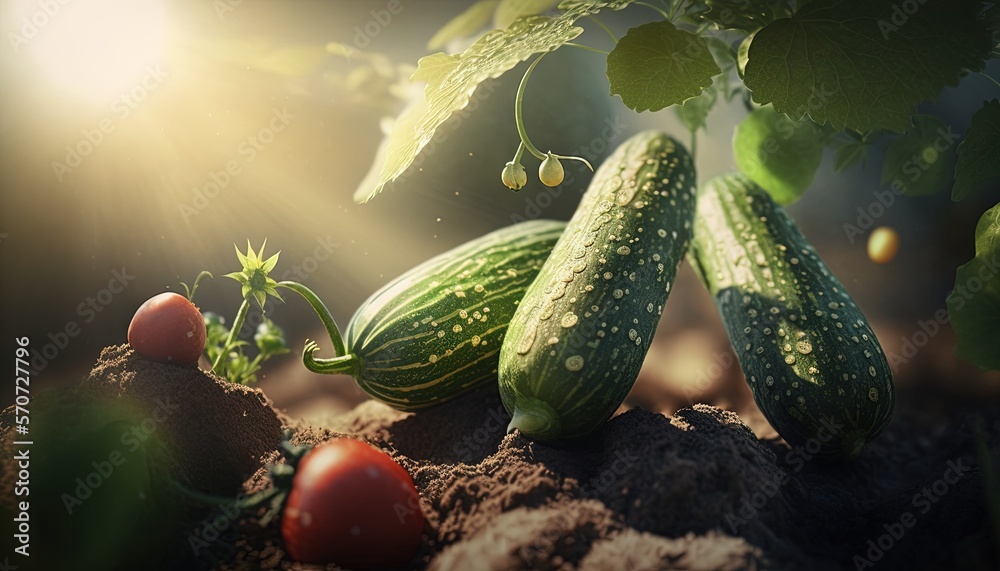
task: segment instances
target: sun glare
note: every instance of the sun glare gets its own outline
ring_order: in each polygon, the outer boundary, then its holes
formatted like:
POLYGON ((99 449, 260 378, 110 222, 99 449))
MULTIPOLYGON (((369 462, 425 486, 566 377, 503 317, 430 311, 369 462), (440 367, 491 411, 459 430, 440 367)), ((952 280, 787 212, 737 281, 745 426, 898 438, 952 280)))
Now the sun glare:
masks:
POLYGON ((140 81, 147 67, 159 64, 165 28, 164 14, 160 0, 96 0, 76 1, 52 0, 48 2, 24 2, 19 20, 32 37, 27 46, 36 58, 44 74, 61 88, 83 96, 103 98, 121 93, 140 81))

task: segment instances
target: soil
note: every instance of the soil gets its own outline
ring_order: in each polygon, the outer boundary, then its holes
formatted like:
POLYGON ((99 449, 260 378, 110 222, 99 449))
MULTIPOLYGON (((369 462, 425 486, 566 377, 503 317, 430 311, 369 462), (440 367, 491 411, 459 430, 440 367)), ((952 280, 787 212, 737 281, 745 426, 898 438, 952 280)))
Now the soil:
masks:
MULTIPOLYGON (((274 460, 283 427, 294 431, 294 442, 314 444, 339 435, 361 439, 385 450, 410 473, 419 491, 426 523, 424 543, 411 568, 438 570, 515 569, 881 569, 998 568, 996 529, 990 527, 983 461, 1000 454, 1000 410, 928 418, 898 410, 889 429, 852 464, 834 465, 813 461, 809 449, 791 449, 781 440, 760 440, 735 413, 704 404, 684 408, 670 416, 637 408, 622 411, 588 440, 550 447, 504 431, 509 418, 493 385, 421 413, 402 413, 368 400, 347 412, 310 425, 276 412, 260 390, 234 386, 196 369, 149 363, 122 346, 106 349, 84 384, 89 390, 151 410, 163 399, 176 400, 178 412, 163 422, 178 457, 178 474, 191 488, 220 493, 253 492, 267 486, 266 464, 274 460)), ((229 520, 219 509, 188 515, 182 528, 186 548, 174 549, 165 564, 171 568, 240 569, 324 569, 288 562, 276 523, 261 528, 254 514, 229 520), (200 538, 196 556, 190 538, 200 538)), ((0 417, 0 429, 8 433, 11 426, 0 417)))

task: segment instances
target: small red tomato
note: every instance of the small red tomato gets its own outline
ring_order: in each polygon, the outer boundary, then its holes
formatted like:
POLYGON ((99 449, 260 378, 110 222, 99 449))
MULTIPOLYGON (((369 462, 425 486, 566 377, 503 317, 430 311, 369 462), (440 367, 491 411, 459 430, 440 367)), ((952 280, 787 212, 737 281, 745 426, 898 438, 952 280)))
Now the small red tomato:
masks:
POLYGON ((341 438, 321 444, 305 455, 298 465, 282 518, 282 535, 288 552, 295 561, 306 563, 333 563, 352 568, 384 567, 409 563, 420 545, 424 523, 417 492, 409 474, 386 454, 361 441, 341 438))
POLYGON ((186 365, 195 364, 204 350, 206 342, 206 329, 202 315, 196 306, 185 297, 175 293, 169 292, 154 296, 142 304, 135 313, 128 330, 128 342, 137 353, 151 360, 186 365))

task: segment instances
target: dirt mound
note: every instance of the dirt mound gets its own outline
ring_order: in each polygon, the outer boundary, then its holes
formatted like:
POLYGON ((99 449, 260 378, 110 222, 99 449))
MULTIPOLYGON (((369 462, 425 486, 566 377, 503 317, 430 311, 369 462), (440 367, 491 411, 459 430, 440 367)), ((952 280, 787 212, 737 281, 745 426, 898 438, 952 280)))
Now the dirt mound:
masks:
POLYGON ((173 475, 192 488, 210 493, 237 493, 248 476, 256 472, 264 461, 270 459, 280 441, 283 423, 261 390, 233 384, 201 371, 196 366, 184 367, 150 361, 139 356, 127 345, 107 347, 82 385, 90 391, 134 404, 147 413, 156 430, 162 427, 167 441, 177 452, 179 474, 173 475))
POLYGON ((615 569, 701 569, 838 569, 877 564, 881 568, 963 565, 968 568, 991 564, 985 496, 971 421, 981 420, 994 455, 1000 441, 1000 418, 995 411, 928 426, 903 417, 857 462, 843 466, 815 462, 807 449, 791 449, 779 441, 759 441, 734 413, 700 404, 669 417, 636 409, 618 415, 588 441, 563 446, 547 446, 504 431, 508 418, 494 388, 488 387, 419 414, 404 414, 374 402, 364 403, 323 429, 311 427, 298 433, 300 442, 317 442, 336 434, 349 434, 385 448, 415 478, 427 520, 426 542, 415 566, 433 569, 615 569), (893 537, 903 519, 903 538, 893 537))

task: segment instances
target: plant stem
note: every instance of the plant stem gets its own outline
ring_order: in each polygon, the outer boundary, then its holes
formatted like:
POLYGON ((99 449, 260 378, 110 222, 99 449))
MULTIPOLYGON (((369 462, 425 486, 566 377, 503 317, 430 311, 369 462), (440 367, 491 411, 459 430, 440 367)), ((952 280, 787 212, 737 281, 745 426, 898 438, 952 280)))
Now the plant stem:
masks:
POLYGON ((989 75, 984 72, 976 72, 978 73, 984 77, 988 79, 993 83, 999 87, 1000 87, 1000 82, 999 82, 995 79, 989 75))
POLYGON ((228 356, 229 350, 235 342, 244 324, 250 305, 250 298, 245 298, 242 303, 235 318, 226 341, 212 366, 212 372, 219 375, 224 357, 228 356))
POLYGON ((584 45, 571 42, 568 42, 562 45, 566 46, 573 47, 593 52, 602 54, 606 56, 610 53, 599 49, 584 45))
POLYGON ((330 338, 336 357, 328 359, 316 358, 312 354, 320 348, 315 342, 307 341, 302 356, 304 366, 310 371, 323 374, 348 374, 354 376, 358 373, 359 362, 355 355, 349 353, 339 328, 328 309, 319 297, 309 288, 297 282, 291 281, 278 282, 277 286, 291 290, 297 293, 307 301, 322 321, 330 338))
POLYGON ((521 140, 518 147, 514 157, 512 161, 515 164, 520 164, 521 159, 523 155, 524 149, 524 144, 521 140))
POLYGON ((687 0, 671 0, 671 6, 668 18, 672 23, 678 17, 678 12, 685 13, 687 10, 687 0))
POLYGON ((613 32, 611 29, 602 22, 594 15, 587 16, 592 20, 608 34, 617 45, 618 40, 617 36, 613 32))
POLYGON ((339 356, 346 356, 348 352, 339 328, 328 309, 319 297, 309 288, 297 282, 291 281, 282 281, 277 284, 278 287, 283 287, 297 293, 305 299, 311 306, 323 323, 330 338, 335 354, 339 356))
POLYGON ((669 14, 658 7, 654 5, 644 2, 634 2, 634 4, 644 6, 649 8, 655 11, 661 15, 668 20, 672 20, 672 14, 669 14))
POLYGON ((692 159, 696 159, 697 155, 697 128, 691 132, 691 145, 690 152, 692 159))
POLYGON ((200 281, 206 276, 214 280, 213 274, 209 271, 203 270, 198 275, 194 281, 190 289, 188 287, 185 283, 181 283, 184 287, 186 291, 188 300, 193 302, 193 298, 198 288, 200 281))
POLYGON ((536 58, 528 67, 520 83, 516 94, 515 107, 515 117, 518 133, 522 143, 529 152, 539 160, 544 160, 546 155, 540 151, 533 145, 528 137, 524 124, 522 109, 524 91, 532 71, 545 55, 545 52, 536 58))
POLYGON ((327 359, 317 358, 313 357, 313 353, 319 349, 315 342, 308 341, 304 349, 302 358, 304 366, 311 372, 322 374, 344 374, 355 376, 358 374, 359 362, 355 355, 351 354, 343 356, 327 359))

